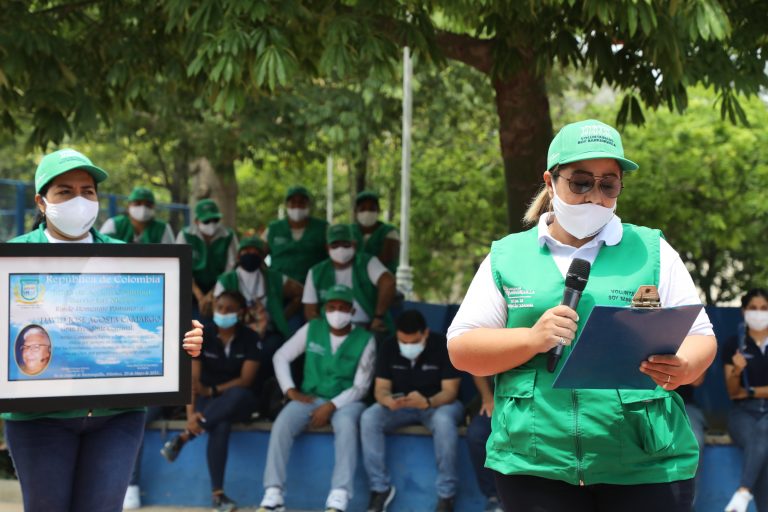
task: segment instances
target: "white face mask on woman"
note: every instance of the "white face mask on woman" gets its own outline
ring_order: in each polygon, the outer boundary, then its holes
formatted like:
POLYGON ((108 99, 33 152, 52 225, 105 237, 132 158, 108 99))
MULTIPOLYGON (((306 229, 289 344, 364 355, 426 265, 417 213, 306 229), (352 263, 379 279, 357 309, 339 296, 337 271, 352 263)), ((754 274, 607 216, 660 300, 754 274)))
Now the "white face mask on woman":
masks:
POLYGON ((290 220, 294 222, 301 222, 309 216, 309 208, 287 208, 287 215, 290 220))
POLYGON ((90 230, 96 220, 99 210, 99 203, 96 201, 92 201, 81 196, 79 196, 60 203, 49 203, 43 197, 43 201, 46 206, 45 215, 46 221, 51 223, 57 230, 69 237, 74 238, 80 237, 90 230))
POLYGON ((132 218, 139 222, 146 222, 154 218, 155 213, 154 208, 149 207, 144 205, 132 205, 128 207, 128 212, 131 218, 132 218))
POLYGON ((378 220, 378 211, 359 211, 356 215, 357 222, 364 227, 370 227, 376 224, 378 220))
POLYGON ((760 331, 765 330, 768 326, 768 311, 760 310, 749 310, 744 312, 745 321, 749 328, 755 331, 760 331))
POLYGON ((597 234, 613 217, 615 213, 616 203, 613 208, 608 208, 592 203, 586 203, 574 205, 566 203, 559 198, 557 194, 555 185, 553 181, 553 189, 554 193, 553 204, 554 213, 557 220, 564 230, 576 238, 581 240, 597 234))
POLYGON ((329 255, 332 261, 342 265, 347 263, 352 260, 355 254, 355 247, 337 247, 329 249, 329 255))

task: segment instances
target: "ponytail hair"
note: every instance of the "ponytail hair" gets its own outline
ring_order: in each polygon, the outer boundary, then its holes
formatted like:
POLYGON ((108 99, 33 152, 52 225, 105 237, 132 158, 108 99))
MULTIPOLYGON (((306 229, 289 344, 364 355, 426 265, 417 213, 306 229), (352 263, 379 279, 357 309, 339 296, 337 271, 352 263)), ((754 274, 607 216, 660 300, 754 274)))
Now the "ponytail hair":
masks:
POLYGON ((547 192, 546 186, 544 183, 539 190, 536 196, 531 200, 523 218, 524 225, 533 225, 537 223, 540 216, 551 210, 551 201, 547 192))

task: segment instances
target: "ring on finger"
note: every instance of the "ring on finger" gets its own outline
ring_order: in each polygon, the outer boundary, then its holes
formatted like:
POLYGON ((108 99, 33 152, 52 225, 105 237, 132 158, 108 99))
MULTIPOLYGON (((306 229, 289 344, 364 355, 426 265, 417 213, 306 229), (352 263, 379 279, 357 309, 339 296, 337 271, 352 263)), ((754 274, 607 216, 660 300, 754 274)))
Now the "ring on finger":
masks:
POLYGON ((557 342, 558 345, 560 346, 564 346, 566 343, 565 339, 562 337, 560 337, 557 342))
POLYGON ((668 375, 667 378, 666 382, 667 384, 670 383, 671 379, 671 375, 668 375))

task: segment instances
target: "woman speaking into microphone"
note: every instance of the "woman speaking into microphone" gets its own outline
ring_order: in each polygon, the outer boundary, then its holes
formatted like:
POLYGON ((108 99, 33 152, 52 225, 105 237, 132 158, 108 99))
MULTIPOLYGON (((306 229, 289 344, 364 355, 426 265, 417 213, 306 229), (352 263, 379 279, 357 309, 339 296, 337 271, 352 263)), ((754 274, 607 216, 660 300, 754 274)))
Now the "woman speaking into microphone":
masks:
POLYGON ((675 355, 652 355, 637 368, 657 385, 653 390, 620 390, 552 389, 555 373, 547 372, 548 352, 559 345, 569 347, 592 305, 626 306, 639 285, 655 284, 665 307, 700 303, 696 289, 680 257, 662 237, 660 231, 621 222, 615 212, 625 173, 637 170, 637 164, 625 158, 620 135, 614 128, 593 119, 564 126, 550 144, 541 190, 531 203, 524 219, 535 227, 496 241, 474 277, 448 333, 448 351, 455 367, 479 376, 496 375, 492 432, 488 440, 486 466, 495 471, 499 495, 506 511, 570 512, 663 510, 667 512, 690 512, 694 493, 693 479, 698 463, 698 446, 688 421, 682 399, 672 390, 696 380, 710 365, 716 353, 716 343, 708 317, 703 309, 675 355), (591 263, 591 271, 582 296, 591 298, 575 310, 561 303, 567 270, 576 257, 591 263))

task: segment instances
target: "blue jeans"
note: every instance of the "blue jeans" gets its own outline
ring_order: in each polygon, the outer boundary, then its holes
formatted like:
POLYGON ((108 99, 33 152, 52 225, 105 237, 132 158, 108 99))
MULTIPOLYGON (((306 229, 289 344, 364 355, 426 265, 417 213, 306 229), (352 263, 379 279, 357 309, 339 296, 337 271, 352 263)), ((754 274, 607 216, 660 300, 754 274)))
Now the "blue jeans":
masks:
POLYGON ((133 467, 144 432, 145 412, 128 412, 111 416, 64 419, 47 418, 25 421, 6 421, 6 437, 22 489, 25 512, 64 512, 77 511, 100 512, 120 512, 133 467))
POLYGON ((768 511, 768 400, 760 399, 737 400, 729 413, 728 430, 734 442, 742 449, 744 457, 740 482, 740 486, 749 488, 755 497, 755 505, 759 511, 768 511))
POLYGON ((226 389, 220 396, 214 398, 196 397, 195 409, 202 413, 206 421, 199 423, 208 435, 207 454, 207 462, 209 474, 211 481, 211 487, 214 491, 223 489, 223 483, 228 453, 228 446, 232 423, 236 422, 247 421, 257 405, 256 397, 251 390, 239 387, 226 389))
POLYGON ((686 403, 685 407, 691 426, 699 447, 699 462, 696 473, 695 480, 695 491, 697 491, 700 485, 702 471, 703 455, 705 444, 706 419, 701 409, 693 403, 686 403))
MULTIPOLYGON (((129 485, 139 485, 140 481, 141 471, 140 467, 143 454, 143 441, 139 447, 137 456, 131 476, 129 485)), ((153 406, 147 408, 145 420, 145 427, 156 420, 161 418, 163 414, 163 407, 159 406, 153 406)))
POLYGON ((438 407, 421 410, 412 408, 400 409, 393 411, 377 403, 369 407, 362 415, 360 428, 363 459, 370 482, 371 491, 385 492, 391 485, 385 459, 386 445, 385 434, 405 425, 421 424, 432 432, 437 469, 436 491, 439 497, 447 498, 455 496, 457 483, 457 466, 458 424, 463 414, 463 406, 458 400, 438 407))
MULTIPOLYGON (((317 397, 313 403, 307 404, 296 401, 289 402, 281 411, 274 422, 270 436, 263 482, 265 487, 277 487, 284 488, 288 460, 294 439, 309 425, 311 412, 327 401, 317 397)), ((331 417, 331 423, 334 433, 334 451, 335 460, 331 485, 331 489, 343 489, 352 497, 353 491, 353 481, 358 453, 358 427, 360 416, 365 408, 363 402, 353 402, 336 410, 331 417)))
POLYGON ((485 467, 486 453, 486 444, 491 432, 491 418, 485 415, 477 414, 472 419, 467 429, 466 437, 469 449, 470 456, 480 490, 486 498, 498 497, 495 482, 495 475, 493 471, 485 467))

